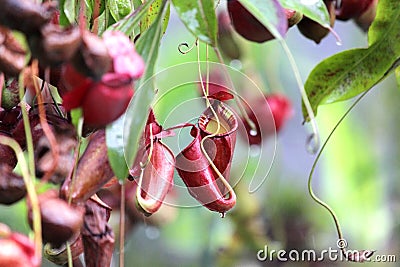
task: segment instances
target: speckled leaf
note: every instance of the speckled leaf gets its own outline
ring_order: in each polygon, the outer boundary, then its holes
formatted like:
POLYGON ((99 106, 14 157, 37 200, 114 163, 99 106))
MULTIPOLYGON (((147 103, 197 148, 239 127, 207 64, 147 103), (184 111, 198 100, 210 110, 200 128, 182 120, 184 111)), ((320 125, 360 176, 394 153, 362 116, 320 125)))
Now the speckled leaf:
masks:
POLYGON ((279 0, 283 7, 289 9, 295 10, 302 13, 305 16, 317 22, 323 26, 326 27, 330 27, 330 19, 328 11, 325 4, 324 4, 323 0, 304 1, 294 0, 279 0))
POLYGON ((282 40, 285 35, 287 31, 288 26, 287 19, 284 12, 283 8, 278 0, 239 0, 240 3, 261 22, 270 32, 277 40, 282 40))
POLYGON ((145 61, 146 67, 144 74, 136 86, 137 89, 133 98, 127 110, 124 125, 124 148, 125 156, 128 166, 132 166, 137 152, 139 140, 147 118, 149 109, 155 95, 154 81, 153 78, 156 61, 157 59, 159 46, 162 35, 163 18, 167 11, 168 5, 165 0, 162 2, 162 8, 163 12, 160 12, 156 19, 149 29, 138 39, 136 46, 137 51, 145 61))
MULTIPOLYGON (((334 55, 324 60, 315 67, 309 76, 305 84, 306 90, 313 109, 315 114, 319 105, 345 100, 353 97, 371 88, 379 82, 395 69, 396 64, 400 57, 400 23, 398 23, 400 16, 400 1, 396 0, 379 0, 376 18, 369 31, 369 47, 364 49, 358 49, 348 50, 334 55)), ((303 106, 303 114, 307 120, 306 113, 303 106)))
POLYGON ((122 32, 127 35, 131 35, 133 32, 135 27, 140 21, 147 13, 147 11, 150 6, 155 0, 148 0, 122 19, 113 25, 109 26, 111 30, 118 30, 122 32))
POLYGON ((197 37, 202 41, 215 46, 216 42, 217 34, 217 21, 215 12, 214 7, 214 0, 171 0, 180 18, 187 28, 197 37))
MULTIPOLYGON (((147 13, 142 19, 140 23, 140 32, 142 33, 148 29, 152 24, 155 20, 160 12, 161 12, 160 8, 162 3, 162 0, 155 0, 151 5, 148 10, 147 13)), ((168 4, 168 9, 163 19, 163 33, 165 33, 169 21, 170 11, 169 5, 168 4)))

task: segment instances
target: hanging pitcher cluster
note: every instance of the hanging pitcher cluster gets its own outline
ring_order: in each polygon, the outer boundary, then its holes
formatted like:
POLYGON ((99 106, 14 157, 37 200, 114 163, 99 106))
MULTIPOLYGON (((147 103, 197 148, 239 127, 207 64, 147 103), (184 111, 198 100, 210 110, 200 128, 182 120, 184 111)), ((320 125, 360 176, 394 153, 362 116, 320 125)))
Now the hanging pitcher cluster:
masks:
POLYGON ((151 215, 159 209, 166 196, 173 186, 174 168, 185 184, 191 196, 195 198, 200 204, 212 211, 220 212, 222 214, 233 208, 236 202, 236 195, 229 183, 230 170, 236 141, 236 135, 238 127, 238 122, 233 112, 222 102, 215 100, 200 116, 197 124, 184 123, 165 130, 156 120, 153 111, 150 111, 146 126, 140 142, 140 147, 133 166, 130 172, 131 176, 136 178, 138 185, 136 195, 138 207, 147 215, 151 215), (162 139, 173 134, 171 130, 191 126, 190 134, 193 139, 176 157, 167 146, 162 143, 162 139))

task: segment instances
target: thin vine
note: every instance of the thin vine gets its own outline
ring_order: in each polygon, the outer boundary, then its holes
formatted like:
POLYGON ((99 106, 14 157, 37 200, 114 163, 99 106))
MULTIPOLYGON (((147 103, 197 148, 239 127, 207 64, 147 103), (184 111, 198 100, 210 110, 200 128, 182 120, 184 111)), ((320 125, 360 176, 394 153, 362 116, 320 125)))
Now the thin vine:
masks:
MULTIPOLYGON (((326 203, 319 198, 314 192, 312 186, 312 180, 315 169, 318 162, 326 146, 336 130, 341 123, 347 116, 351 111, 369 91, 368 89, 356 99, 356 100, 345 113, 336 124, 332 130, 323 144, 316 157, 313 163, 308 179, 308 188, 309 194, 314 201, 321 206, 327 210, 333 219, 335 224, 335 227, 337 231, 338 238, 338 242, 344 240, 343 235, 338 218, 336 214, 332 208, 326 203)), ((341 250, 344 256, 348 257, 346 250, 346 246, 338 246, 341 250)))

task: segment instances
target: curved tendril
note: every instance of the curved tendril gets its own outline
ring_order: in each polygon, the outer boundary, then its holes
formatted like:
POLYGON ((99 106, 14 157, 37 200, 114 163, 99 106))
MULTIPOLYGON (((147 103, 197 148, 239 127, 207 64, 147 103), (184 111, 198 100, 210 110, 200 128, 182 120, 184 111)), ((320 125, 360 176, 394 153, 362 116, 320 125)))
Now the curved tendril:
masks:
POLYGON ((205 89, 201 73, 200 58, 200 50, 198 47, 197 51, 198 69, 201 86, 207 105, 208 109, 209 107, 211 111, 212 112, 217 124, 217 128, 214 132, 209 135, 205 136, 201 141, 200 145, 202 152, 211 166, 212 168, 217 174, 219 178, 228 190, 231 199, 232 198, 236 198, 236 195, 233 189, 222 174, 215 165, 209 156, 204 147, 204 144, 205 140, 209 139, 217 135, 219 132, 221 128, 220 121, 220 119, 209 99, 208 96, 209 71, 208 58, 208 45, 206 46, 207 68, 207 84, 205 89))
MULTIPOLYGON (((347 116, 356 105, 370 90, 370 89, 362 94, 350 107, 340 119, 336 124, 332 130, 323 144, 315 159, 310 172, 308 180, 308 190, 311 197, 315 202, 325 208, 330 214, 334 221, 338 236, 338 240, 343 240, 343 234, 339 222, 338 218, 334 211, 328 204, 323 201, 317 196, 315 194, 312 187, 312 180, 315 169, 318 162, 326 146, 336 130, 341 123, 347 116)), ((341 250, 344 256, 347 258, 346 247, 340 247, 341 250)))
POLYGON ((141 169, 144 169, 151 160, 153 149, 153 137, 154 139, 153 133, 151 125, 149 128, 150 134, 150 151, 146 162, 144 163, 140 162, 139 164, 140 164, 141 169))
POLYGON ((229 197, 233 199, 236 198, 236 195, 233 189, 229 183, 215 165, 209 156, 204 147, 204 144, 205 140, 211 138, 217 134, 215 133, 213 133, 213 134, 205 136, 202 140, 200 144, 202 152, 210 164, 212 168, 217 174, 219 178, 227 189, 228 189, 229 197))
POLYGON ((315 152, 319 150, 318 149, 320 145, 320 138, 318 129, 317 125, 315 121, 315 116, 310 103, 306 92, 299 72, 296 62, 289 48, 284 40, 283 41, 282 39, 281 44, 288 58, 293 71, 295 76, 296 81, 298 85, 302 99, 304 103, 309 119, 310 117, 310 122, 312 126, 313 136, 314 134, 313 139, 315 142, 315 152))
MULTIPOLYGON (((239 111, 242 116, 242 117, 247 123, 251 129, 253 131, 257 132, 256 124, 255 123, 248 115, 242 103, 242 101, 243 101, 241 97, 237 98, 234 98, 237 105, 239 109, 239 111)), ((233 82, 229 74, 226 66, 224 62, 221 54, 218 47, 213 47, 219 62, 223 67, 225 77, 229 83, 229 88, 233 91, 235 95, 238 95, 235 88, 233 84, 233 82)))
MULTIPOLYGON (((208 97, 209 93, 209 72, 208 53, 208 44, 206 47, 206 56, 207 60, 206 67, 206 87, 204 87, 204 84, 201 71, 200 58, 200 50, 198 46, 197 47, 197 57, 198 69, 198 73, 203 94, 205 97, 206 105, 207 107, 211 107, 211 105, 210 101, 208 97)), ((218 128, 217 133, 219 130, 219 128, 218 128)), ((214 111, 213 109, 213 112, 215 115, 214 111)), ((218 126, 219 127, 219 123, 218 126)))
POLYGON ((193 50, 195 46, 198 46, 198 39, 197 37, 195 41, 190 47, 188 43, 184 42, 179 44, 178 47, 178 51, 182 54, 186 54, 193 50), (186 47, 186 50, 182 49, 182 47, 186 47))
POLYGON ((24 156, 24 153, 19 145, 15 140, 10 137, 1 134, 0 139, 0 144, 9 146, 15 153, 18 161, 27 192, 28 197, 32 208, 33 226, 34 237, 35 251, 35 255, 37 259, 41 260, 42 252, 42 239, 41 216, 39 202, 35 187, 34 180, 30 172, 28 164, 24 156))

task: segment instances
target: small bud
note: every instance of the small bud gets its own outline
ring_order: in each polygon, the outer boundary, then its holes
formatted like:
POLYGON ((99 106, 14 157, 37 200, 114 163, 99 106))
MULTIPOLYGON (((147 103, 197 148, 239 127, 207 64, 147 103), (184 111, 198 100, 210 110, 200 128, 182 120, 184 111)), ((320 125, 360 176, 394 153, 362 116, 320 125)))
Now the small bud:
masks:
POLYGON ((241 50, 235 39, 233 37, 233 27, 232 27, 229 14, 226 12, 220 12, 218 15, 218 45, 221 49, 222 53, 230 59, 239 59, 241 56, 241 50))
MULTIPOLYGON (((270 40, 274 39, 274 37, 266 27, 245 8, 239 1, 235 0, 231 0, 227 2, 228 6, 228 11, 231 17, 231 20, 236 32, 246 39, 250 41, 261 43, 270 40)), ((288 24, 286 19, 282 19, 279 25, 277 25, 277 29, 281 35, 285 35, 288 28, 288 24)), ((280 18, 287 18, 283 7, 279 3, 278 1, 272 1, 276 8, 278 13, 277 16, 280 18)))
MULTIPOLYGON (((26 63, 26 56, 27 52, 23 49, 21 45, 15 38, 10 30, 2 27, 0 27, 0 70, 6 74, 12 76, 17 76, 21 72, 24 67, 26 63)), ((19 13, 17 12, 13 11, 13 13, 19 13)))
POLYGON ((61 190, 62 199, 72 199, 72 203, 83 203, 93 195, 114 176, 114 174, 111 168, 108 158, 105 136, 105 130, 103 129, 92 134, 89 138, 89 143, 85 151, 79 160, 73 185, 73 191, 71 191, 72 182, 70 178, 66 179, 63 184, 61 190))
MULTIPOLYGON (((54 190, 50 190, 45 193, 39 195, 39 203, 42 222, 42 236, 44 241, 51 243, 55 247, 59 247, 64 243, 74 236, 78 234, 83 223, 83 211, 76 207, 71 206, 65 201, 59 198, 58 197, 58 192, 54 190)), ((29 223, 32 228, 32 211, 30 205, 29 206, 28 217, 29 223)))
POLYGON ((82 38, 79 29, 76 27, 66 28, 64 29, 57 25, 53 24, 48 24, 41 28, 40 34, 28 35, 28 43, 33 57, 37 58, 41 65, 48 66, 56 66, 70 60, 76 52, 82 41, 82 38))
POLYGON ((8 205, 12 204, 20 200, 25 197, 26 193, 26 189, 25 184, 21 176, 14 173, 12 168, 6 164, 0 164, 0 203, 8 205))
MULTIPOLYGON (((304 17, 297 25, 298 28, 301 33, 307 38, 312 40, 316 43, 319 44, 323 38, 327 36, 328 35, 330 31, 316 22, 306 17, 304 17)), ((333 27, 336 18, 335 15, 335 2, 333 1, 325 1, 330 17, 330 26, 333 27)))
POLYGON ((344 21, 348 20, 352 18, 356 18, 358 17, 366 11, 373 2, 375 0, 341 0, 341 5, 336 11, 336 18, 339 20, 344 20, 344 21))

